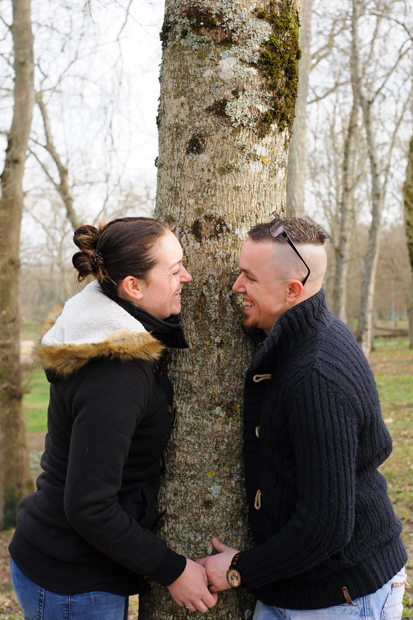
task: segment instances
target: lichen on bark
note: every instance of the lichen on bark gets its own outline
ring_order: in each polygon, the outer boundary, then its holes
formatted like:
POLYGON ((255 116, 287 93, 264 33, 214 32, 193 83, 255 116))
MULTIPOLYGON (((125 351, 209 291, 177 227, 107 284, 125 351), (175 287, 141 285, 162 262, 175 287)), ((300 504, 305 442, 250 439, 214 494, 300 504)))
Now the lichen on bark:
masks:
POLYGON ((276 124, 279 131, 291 130, 293 122, 298 83, 298 73, 297 64, 301 53, 299 47, 299 16, 294 3, 289 0, 266 3, 263 8, 255 6, 252 17, 244 10, 238 10, 235 0, 226 0, 213 7, 181 5, 181 10, 165 19, 161 33, 162 44, 177 43, 198 51, 197 58, 202 61, 212 53, 213 48, 207 42, 214 42, 219 53, 219 74, 223 79, 246 78, 249 72, 258 72, 264 79, 259 88, 252 91, 232 91, 230 100, 224 99, 214 101, 207 110, 223 118, 229 117, 234 128, 241 124, 254 130, 261 140, 271 131, 271 127, 276 124))

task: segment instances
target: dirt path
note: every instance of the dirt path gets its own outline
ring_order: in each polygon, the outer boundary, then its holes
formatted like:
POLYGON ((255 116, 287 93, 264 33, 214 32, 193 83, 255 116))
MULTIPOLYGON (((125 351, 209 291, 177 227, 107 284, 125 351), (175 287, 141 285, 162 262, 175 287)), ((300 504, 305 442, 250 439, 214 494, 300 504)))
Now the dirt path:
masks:
POLYGON ((21 340, 20 343, 20 363, 25 365, 29 365, 32 363, 31 356, 31 352, 34 345, 34 341, 28 340, 21 340))

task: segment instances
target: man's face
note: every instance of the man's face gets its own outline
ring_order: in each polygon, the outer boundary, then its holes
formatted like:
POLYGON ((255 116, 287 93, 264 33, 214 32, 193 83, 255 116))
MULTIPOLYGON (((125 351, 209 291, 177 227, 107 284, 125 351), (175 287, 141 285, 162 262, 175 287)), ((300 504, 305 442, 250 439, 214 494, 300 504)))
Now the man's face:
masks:
POLYGON ((244 311, 242 321, 245 328, 249 330, 257 328, 271 330, 276 320, 292 305, 286 301, 288 287, 287 282, 278 279, 277 272, 276 244, 272 241, 260 243, 254 242, 248 237, 242 247, 239 261, 241 272, 233 286, 233 291, 242 295, 244 300, 244 311))

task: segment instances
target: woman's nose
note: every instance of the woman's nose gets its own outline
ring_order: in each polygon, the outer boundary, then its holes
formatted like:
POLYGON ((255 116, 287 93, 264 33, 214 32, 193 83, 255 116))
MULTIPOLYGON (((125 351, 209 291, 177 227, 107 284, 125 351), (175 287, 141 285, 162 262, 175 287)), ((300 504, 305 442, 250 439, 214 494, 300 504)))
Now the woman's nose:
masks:
POLYGON ((190 282, 192 279, 192 277, 186 269, 182 265, 181 269, 181 273, 180 278, 181 282, 190 282))

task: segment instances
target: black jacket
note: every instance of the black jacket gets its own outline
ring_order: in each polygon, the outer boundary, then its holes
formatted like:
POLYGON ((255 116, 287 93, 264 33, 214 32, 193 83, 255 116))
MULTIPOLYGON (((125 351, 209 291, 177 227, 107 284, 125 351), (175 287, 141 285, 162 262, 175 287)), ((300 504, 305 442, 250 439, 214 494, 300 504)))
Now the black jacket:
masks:
POLYGON ((172 400, 172 387, 166 376, 159 373, 159 359, 163 351, 162 339, 179 348, 187 346, 180 323, 161 321, 125 302, 116 303, 104 295, 97 283, 93 283, 72 299, 46 322, 46 334, 36 352, 51 384, 46 445, 41 463, 44 471, 37 480, 37 491, 24 499, 18 510, 18 525, 9 550, 18 567, 32 580, 48 590, 69 594, 100 590, 126 596, 148 588, 141 576, 146 574, 163 585, 171 584, 185 569, 186 559, 169 549, 164 541, 151 532, 160 480, 160 457, 168 442, 172 428, 168 407, 172 400), (157 340, 146 330, 146 326, 157 335, 157 340))
POLYGON ((385 478, 376 470, 391 453, 391 439, 382 419, 378 395, 372 372, 359 346, 346 326, 328 311, 322 289, 318 294, 289 310, 279 318, 268 336, 261 332, 262 344, 246 374, 244 398, 244 452, 246 485, 250 519, 256 546, 241 553, 239 567, 242 576, 253 592, 265 604, 290 609, 314 609, 345 604, 342 588, 346 586, 352 599, 375 592, 394 576, 406 562, 407 556, 400 537, 401 527, 387 494, 385 478))

